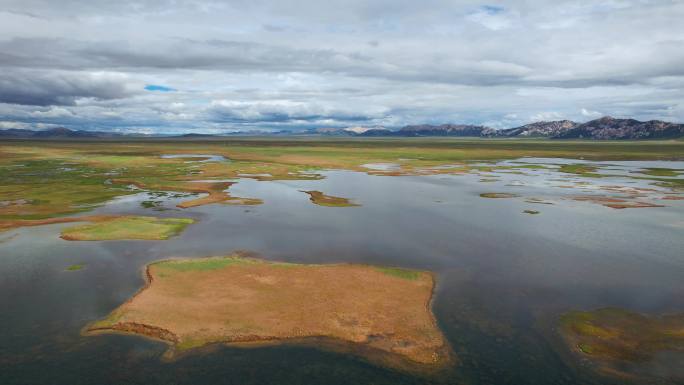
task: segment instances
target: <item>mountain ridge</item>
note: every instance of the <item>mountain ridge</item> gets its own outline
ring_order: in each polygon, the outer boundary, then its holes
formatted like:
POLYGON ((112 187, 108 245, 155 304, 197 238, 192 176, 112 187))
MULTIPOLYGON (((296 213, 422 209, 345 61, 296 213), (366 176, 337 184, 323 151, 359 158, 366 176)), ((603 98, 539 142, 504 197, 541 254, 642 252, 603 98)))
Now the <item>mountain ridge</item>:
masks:
MULTIPOLYGON (((433 125, 429 124, 407 125, 397 130, 375 127, 364 130, 343 128, 325 128, 311 129, 301 132, 278 132, 269 135, 313 135, 343 137, 470 137, 493 138, 536 138, 569 139, 620 140, 662 139, 684 138, 684 124, 667 122, 658 120, 641 121, 634 119, 624 119, 605 116, 583 123, 579 123, 568 120, 540 121, 505 129, 496 129, 481 125, 459 124, 447 124, 433 125)), ((141 137, 155 137, 150 135, 136 134, 125 134, 99 131, 73 130, 62 126, 45 130, 11 129, 0 130, 0 139, 82 139, 141 137)), ((234 132, 228 134, 218 135, 195 133, 188 133, 176 135, 157 135, 160 137, 186 139, 219 138, 227 136, 246 135, 254 135, 253 132, 234 132)))

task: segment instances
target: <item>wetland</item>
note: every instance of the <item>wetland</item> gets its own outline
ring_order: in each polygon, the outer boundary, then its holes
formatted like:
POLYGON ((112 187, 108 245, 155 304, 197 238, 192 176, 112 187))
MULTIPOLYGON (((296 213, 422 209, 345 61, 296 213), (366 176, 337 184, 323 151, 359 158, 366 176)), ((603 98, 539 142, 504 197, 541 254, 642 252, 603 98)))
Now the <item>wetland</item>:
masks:
POLYGON ((408 384, 684 384, 681 314, 684 310, 684 141, 609 142, 522 140, 389 139, 385 140, 233 138, 201 141, 146 140, 132 141, 5 141, 0 143, 0 238, 0 384, 230 383, 251 384, 345 383, 408 384))

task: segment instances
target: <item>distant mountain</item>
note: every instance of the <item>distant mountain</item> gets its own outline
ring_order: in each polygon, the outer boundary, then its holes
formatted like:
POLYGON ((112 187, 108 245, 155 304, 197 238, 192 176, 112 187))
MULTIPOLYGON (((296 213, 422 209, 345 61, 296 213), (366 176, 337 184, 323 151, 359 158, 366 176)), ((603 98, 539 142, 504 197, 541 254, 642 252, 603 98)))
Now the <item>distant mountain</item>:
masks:
POLYGON ((40 139, 75 138, 104 138, 119 137, 123 136, 122 134, 107 132, 94 131, 74 130, 62 127, 41 130, 37 131, 24 129, 14 129, 0 130, 0 138, 7 138, 28 139, 33 138, 40 139))
POLYGON ((312 129, 304 132, 304 134, 314 135, 333 136, 352 136, 356 134, 343 128, 318 128, 316 129, 312 129))
POLYGON ((394 132, 380 126, 374 127, 358 127, 336 128, 318 128, 312 129, 302 132, 303 134, 310 135, 337 136, 384 136, 393 135, 394 132))
POLYGON ((453 124, 431 125, 425 124, 423 125, 409 125, 402 128, 394 134, 398 136, 477 136, 481 136, 483 132, 489 129, 486 127, 473 125, 453 124))
POLYGON ((491 137, 544 137, 554 139, 571 139, 575 138, 598 139, 659 139, 684 137, 684 124, 672 123, 654 120, 643 122, 632 119, 618 119, 610 117, 604 117, 581 124, 569 120, 549 121, 542 121, 507 129, 495 129, 483 126, 454 124, 430 125, 412 125, 406 126, 397 131, 384 130, 380 132, 368 131, 359 135, 364 136, 404 136, 408 137, 425 136, 491 137))
MULTIPOLYGON (((556 139, 663 139, 684 137, 684 124, 672 123, 655 120, 643 122, 633 119, 621 119, 609 117, 605 117, 580 124, 569 120, 549 121, 542 121, 507 129, 496 129, 484 126, 460 124, 422 125, 407 125, 398 130, 391 130, 380 126, 371 128, 362 127, 342 128, 318 128, 295 132, 283 130, 275 132, 271 131, 240 131, 217 135, 194 133, 165 137, 181 139, 191 139, 232 136, 281 136, 314 135, 344 137, 455 137, 518 138, 541 137, 556 139)), ((135 134, 124 134, 96 131, 74 130, 60 127, 40 131, 17 129, 0 130, 0 138, 37 139, 117 138, 122 137, 149 137, 149 135, 135 134)))
POLYGON ((684 137, 684 124, 672 123, 654 120, 643 122, 632 119, 618 119, 607 116, 581 124, 554 137, 562 139, 580 138, 593 139, 650 139, 673 138, 684 137))
POLYGON ((558 121, 541 121, 513 128, 497 130, 489 133, 489 136, 514 137, 557 137, 578 126, 579 124, 575 122, 567 120, 562 120, 558 121))
POLYGON ((210 138, 217 137, 217 135, 209 134, 191 133, 187 133, 189 134, 185 134, 181 135, 175 137, 180 138, 184 138, 188 139, 201 138, 210 138))
POLYGON ((398 132, 387 129, 381 128, 375 128, 364 131, 356 136, 369 137, 378 137, 397 136, 398 132))
POLYGON ((3 130, 0 130, 0 138, 16 138, 27 137, 28 133, 34 133, 34 131, 27 130, 21 129, 7 129, 3 130))

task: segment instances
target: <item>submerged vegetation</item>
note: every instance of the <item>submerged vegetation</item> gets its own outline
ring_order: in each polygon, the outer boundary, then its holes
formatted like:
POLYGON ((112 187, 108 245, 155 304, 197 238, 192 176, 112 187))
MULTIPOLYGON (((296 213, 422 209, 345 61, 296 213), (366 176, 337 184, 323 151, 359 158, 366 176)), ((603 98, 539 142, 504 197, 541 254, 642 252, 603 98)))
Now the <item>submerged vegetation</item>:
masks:
POLYGON ((605 308, 592 311, 576 311, 567 313, 561 316, 560 321, 562 335, 569 348, 596 362, 600 369, 610 372, 620 372, 620 362, 645 362, 651 360, 656 353, 667 350, 684 350, 684 314, 676 314, 660 316, 649 316, 614 308, 605 308))
POLYGON ((64 270, 69 271, 76 271, 81 270, 85 268, 85 264, 75 264, 69 266, 64 270))
POLYGON ((519 195, 511 193, 491 192, 487 192, 489 193, 481 193, 479 196, 483 198, 495 198, 493 199, 502 198, 512 198, 519 197, 519 195))

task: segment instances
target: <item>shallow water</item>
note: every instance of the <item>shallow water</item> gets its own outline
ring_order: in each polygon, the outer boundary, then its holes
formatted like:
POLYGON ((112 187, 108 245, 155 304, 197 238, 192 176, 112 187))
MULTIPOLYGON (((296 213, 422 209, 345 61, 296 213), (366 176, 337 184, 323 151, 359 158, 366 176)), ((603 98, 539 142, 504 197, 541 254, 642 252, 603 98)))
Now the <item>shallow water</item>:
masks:
MULTIPOLYGON (((182 210, 174 205, 187 198, 155 197, 142 193, 116 199, 92 212, 188 217, 199 220, 179 236, 167 241, 68 242, 58 238, 62 224, 13 230, 0 236, 0 384, 187 384, 210 383, 246 384, 355 383, 393 384, 402 383, 531 384, 620 383, 598 376, 584 363, 574 361, 557 341, 555 318, 566 310, 616 306, 647 313, 684 312, 684 201, 667 201, 666 207, 617 210, 567 198, 579 194, 597 194, 605 184, 655 188, 646 199, 658 199, 667 189, 621 176, 591 179, 547 169, 521 169, 522 175, 505 171, 475 175, 444 175, 391 177, 344 171, 324 171, 325 179, 304 181, 259 181, 241 178, 229 191, 235 196, 264 199, 263 206, 208 205, 182 210), (433 307, 439 323, 460 359, 459 366, 433 377, 416 376, 377 366, 352 356, 305 347, 217 348, 169 363, 160 361, 166 345, 134 336, 106 335, 86 338, 79 333, 87 323, 103 317, 137 291, 143 284, 141 271, 146 263, 166 257, 223 255, 239 249, 254 251, 269 259, 297 262, 357 262, 433 270, 439 278, 433 307), (317 190, 330 195, 351 198, 363 207, 341 208, 316 206, 302 190, 317 190), (521 198, 487 199, 478 195, 485 192, 511 192, 521 198), (162 210, 141 207, 140 201, 164 199, 162 210), (526 203, 529 196, 550 200, 554 205, 526 203), (82 271, 64 271, 70 264, 87 264, 82 271), (499 180, 487 184, 478 180, 494 174, 499 180), (523 214, 526 209, 542 211, 539 215, 523 214), (577 188, 558 187, 578 182, 577 188)), ((661 383, 684 383, 681 370, 682 354, 666 353, 639 370, 672 379, 661 383)), ((683 168, 681 162, 637 163, 607 162, 631 172, 647 167, 683 168)), ((545 163, 539 160, 519 159, 514 162, 545 163)))
POLYGON ((222 155, 202 154, 167 154, 159 156, 164 159, 189 158, 197 158, 200 160, 190 160, 185 163, 191 163, 198 162, 196 163, 211 162, 221 162, 229 160, 222 155))

